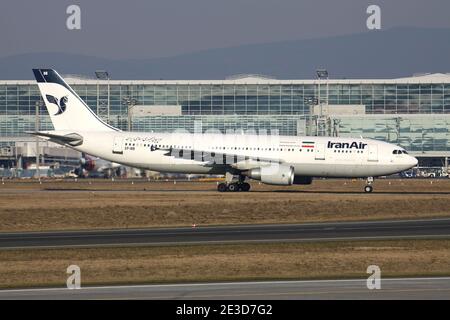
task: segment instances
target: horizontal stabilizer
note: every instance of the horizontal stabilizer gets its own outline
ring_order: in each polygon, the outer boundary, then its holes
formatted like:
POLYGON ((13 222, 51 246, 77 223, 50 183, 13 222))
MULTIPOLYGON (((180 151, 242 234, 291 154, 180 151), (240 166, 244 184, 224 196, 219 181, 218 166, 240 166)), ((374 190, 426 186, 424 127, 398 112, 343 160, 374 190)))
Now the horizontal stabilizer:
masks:
POLYGON ((82 144, 83 142, 83 138, 80 134, 64 131, 37 131, 33 132, 26 132, 26 133, 37 136, 45 138, 49 138, 52 141, 61 144, 67 144, 71 146, 77 146, 82 144))

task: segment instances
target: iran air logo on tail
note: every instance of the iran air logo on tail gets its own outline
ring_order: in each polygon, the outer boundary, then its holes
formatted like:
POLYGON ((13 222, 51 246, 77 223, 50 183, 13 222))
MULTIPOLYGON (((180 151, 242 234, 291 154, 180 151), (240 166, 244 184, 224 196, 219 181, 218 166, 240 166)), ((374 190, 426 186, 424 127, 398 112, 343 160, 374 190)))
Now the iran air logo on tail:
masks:
POLYGON ((59 115, 66 111, 66 105, 68 101, 68 97, 66 96, 64 96, 58 100, 58 99, 51 95, 46 95, 46 98, 49 103, 55 104, 58 108, 58 111, 53 115, 59 115))

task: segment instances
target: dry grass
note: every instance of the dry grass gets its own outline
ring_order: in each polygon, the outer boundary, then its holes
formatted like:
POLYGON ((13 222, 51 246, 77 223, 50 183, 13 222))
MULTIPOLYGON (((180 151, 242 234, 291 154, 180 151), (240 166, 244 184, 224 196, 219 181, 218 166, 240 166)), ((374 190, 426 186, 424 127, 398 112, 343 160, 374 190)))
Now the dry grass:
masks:
POLYGON ((275 244, 235 245, 158 247, 122 248, 21 250, 0 250, 0 288, 46 286, 64 286, 67 277, 66 268, 73 263, 81 267, 83 285, 106 284, 153 283, 178 282, 250 280, 278 279, 349 278, 365 278, 367 266, 373 264, 380 266, 383 276, 436 276, 450 275, 450 240, 400 240, 394 241, 301 243, 275 244))
POLYGON ((112 183, 102 180, 79 182, 45 182, 41 184, 30 182, 6 182, 0 186, 0 232, 13 231, 58 230, 96 228, 132 228, 143 227, 201 225, 249 223, 298 223, 302 222, 414 218, 422 218, 450 216, 450 179, 444 180, 378 180, 375 185, 376 192, 372 194, 361 193, 364 181, 336 180, 319 180, 314 182, 312 186, 281 187, 253 184, 253 193, 219 193, 215 191, 215 183, 174 183, 135 182, 125 181, 112 183))

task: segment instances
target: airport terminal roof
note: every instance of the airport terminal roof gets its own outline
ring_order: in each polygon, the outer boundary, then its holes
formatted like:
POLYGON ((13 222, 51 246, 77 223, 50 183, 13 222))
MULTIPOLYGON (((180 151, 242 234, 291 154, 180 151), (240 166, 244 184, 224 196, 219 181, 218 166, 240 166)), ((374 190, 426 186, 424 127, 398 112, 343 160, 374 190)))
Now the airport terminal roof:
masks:
MULTIPOLYGON (((275 79, 267 76, 257 75, 239 75, 230 77, 223 80, 166 80, 162 79, 158 80, 103 80, 93 79, 89 77, 77 75, 70 75, 65 78, 68 83, 73 85, 100 84, 105 84, 118 85, 162 85, 166 84, 191 85, 211 85, 234 84, 283 84, 287 85, 292 84, 316 84, 320 83, 339 84, 387 84, 416 83, 435 84, 450 83, 450 73, 425 73, 423 74, 415 74, 410 77, 391 79, 329 79, 325 80, 313 79, 275 79)), ((0 85, 26 85, 35 84, 35 80, 0 80, 0 85)))

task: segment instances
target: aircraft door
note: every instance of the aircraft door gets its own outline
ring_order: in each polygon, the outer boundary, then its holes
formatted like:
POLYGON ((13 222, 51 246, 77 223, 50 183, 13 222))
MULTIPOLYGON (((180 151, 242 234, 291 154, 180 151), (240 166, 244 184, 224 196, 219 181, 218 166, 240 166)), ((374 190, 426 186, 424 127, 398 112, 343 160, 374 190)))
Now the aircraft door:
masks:
POLYGON ((315 159, 318 160, 325 160, 325 144, 321 143, 317 143, 319 144, 316 144, 315 153, 315 159))
POLYGON ((123 137, 114 137, 112 153, 117 154, 123 154, 123 137))
POLYGON ((372 161, 374 162, 378 161, 378 146, 373 144, 369 144, 368 149, 368 161, 372 161))

